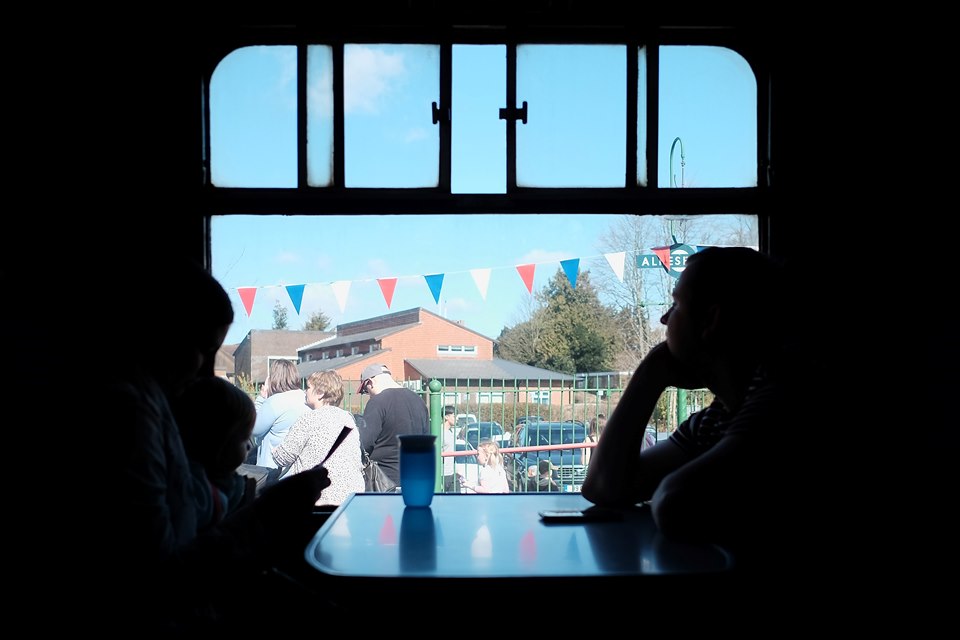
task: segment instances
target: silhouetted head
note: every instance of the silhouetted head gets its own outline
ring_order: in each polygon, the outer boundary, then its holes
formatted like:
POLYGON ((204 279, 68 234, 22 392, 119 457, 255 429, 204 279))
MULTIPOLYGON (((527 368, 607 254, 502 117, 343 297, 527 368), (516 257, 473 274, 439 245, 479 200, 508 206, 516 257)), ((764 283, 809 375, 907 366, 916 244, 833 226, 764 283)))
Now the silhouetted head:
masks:
POLYGON ((249 452, 252 429, 256 418, 255 404, 247 394, 230 382, 220 377, 208 376, 195 379, 186 385, 181 394, 173 401, 173 410, 188 457, 203 466, 212 478, 220 478, 232 473, 244 460, 249 452))
POLYGON ((700 364, 704 358, 728 358, 750 360, 760 358, 781 344, 785 327, 783 297, 785 292, 781 266, 756 250, 744 247, 709 247, 690 256, 673 292, 674 303, 660 321, 667 326, 667 342, 672 354, 683 362, 694 365, 700 364))
POLYGON ((168 256, 162 260, 157 259, 138 265, 115 265, 116 271, 93 296, 103 296, 95 311, 100 314, 101 324, 94 329, 91 349, 118 354, 124 368, 138 367, 151 373, 170 395, 174 395, 187 383, 198 375, 212 375, 215 357, 234 318, 232 303, 227 293, 215 278, 195 262, 168 256))

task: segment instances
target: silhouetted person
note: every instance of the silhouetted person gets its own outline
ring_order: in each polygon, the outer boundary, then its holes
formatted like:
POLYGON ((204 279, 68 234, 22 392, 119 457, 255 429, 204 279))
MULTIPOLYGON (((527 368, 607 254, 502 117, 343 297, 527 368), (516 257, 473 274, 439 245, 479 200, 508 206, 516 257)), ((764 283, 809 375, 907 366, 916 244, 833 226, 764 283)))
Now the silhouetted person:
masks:
POLYGON ((666 325, 666 341, 654 347, 642 360, 609 419, 591 461, 581 494, 599 506, 629 505, 650 499, 653 516, 661 532, 674 538, 721 543, 737 553, 740 567, 784 570, 778 562, 798 561, 808 541, 797 535, 799 525, 811 517, 803 502, 818 470, 817 451, 821 446, 811 436, 807 422, 810 399, 801 387, 805 383, 794 358, 788 357, 784 312, 785 285, 781 266, 750 248, 713 248, 690 255, 673 293, 673 304, 660 321, 666 325), (685 389, 708 388, 715 396, 714 403, 686 419, 668 440, 642 449, 644 433, 659 397, 669 385, 685 389))
MULTIPOLYGON (((258 628, 254 616, 247 617, 249 599, 276 564, 301 554, 312 532, 313 505, 329 482, 325 468, 300 473, 266 490, 249 505, 227 515, 219 524, 198 534, 198 492, 209 491, 193 476, 170 405, 197 376, 212 375, 214 358, 234 317, 230 299, 218 282, 198 265, 167 258, 137 269, 126 263, 114 275, 114 296, 104 303, 117 306, 115 323, 104 323, 96 348, 118 353, 119 359, 106 363, 98 379, 98 400, 106 410, 96 413, 96 428, 104 447, 92 481, 86 484, 90 526, 100 526, 95 535, 95 548, 76 549, 73 553, 86 555, 91 567, 89 578, 108 590, 96 615, 101 624, 168 632, 213 628, 243 629, 258 628)), ((292 599, 293 590, 282 597, 292 599)))
POLYGON ((202 376, 187 385, 173 405, 174 414, 191 468, 201 483, 209 486, 210 492, 199 492, 198 511, 198 523, 201 528, 220 522, 227 514, 248 503, 253 499, 256 491, 256 481, 252 478, 240 475, 237 471, 251 449, 251 434, 256 415, 254 403, 244 391, 225 379, 213 376, 202 376))

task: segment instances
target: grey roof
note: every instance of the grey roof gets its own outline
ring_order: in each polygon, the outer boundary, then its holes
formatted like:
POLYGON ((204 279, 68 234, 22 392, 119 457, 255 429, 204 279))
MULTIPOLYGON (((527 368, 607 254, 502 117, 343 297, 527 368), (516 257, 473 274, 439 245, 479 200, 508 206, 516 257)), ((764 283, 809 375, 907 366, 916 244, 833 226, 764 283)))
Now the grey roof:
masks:
POLYGON ((312 348, 336 338, 336 334, 332 334, 327 337, 311 343, 298 347, 298 351, 312 348))
POLYGON ((367 359, 380 357, 385 353, 390 353, 390 349, 376 351, 372 353, 367 353, 350 355, 334 358, 315 360, 299 363, 297 367, 299 374, 304 378, 308 377, 312 372, 338 369, 367 359))
POLYGON ((574 376, 502 359, 482 360, 454 359, 409 359, 405 362, 418 371, 425 379, 452 380, 464 381, 471 380, 500 380, 525 381, 529 384, 541 381, 575 381, 574 376))
POLYGON ((420 326, 420 323, 410 323, 397 326, 377 329, 341 337, 335 337, 325 341, 301 347, 300 350, 316 348, 320 347, 324 349, 341 345, 370 340, 377 340, 409 329, 415 327, 420 326))

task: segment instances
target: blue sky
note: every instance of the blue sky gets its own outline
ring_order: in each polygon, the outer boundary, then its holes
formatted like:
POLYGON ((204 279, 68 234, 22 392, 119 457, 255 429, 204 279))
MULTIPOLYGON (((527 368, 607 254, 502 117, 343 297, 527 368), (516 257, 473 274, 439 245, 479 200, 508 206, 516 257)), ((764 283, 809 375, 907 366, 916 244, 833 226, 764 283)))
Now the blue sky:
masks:
MULTIPOLYGON (((514 266, 537 263, 534 293, 558 270, 560 259, 581 258, 580 270, 609 270, 600 238, 623 217, 599 212, 595 215, 433 216, 227 216, 214 218, 212 232, 213 272, 234 298, 236 319, 225 343, 238 343, 250 329, 271 329, 276 299, 288 308, 289 328, 299 328, 319 308, 336 324, 421 306, 491 337, 521 319, 525 300, 531 298, 514 266), (260 286, 251 316, 247 317, 236 287, 260 286), (389 310, 375 278, 399 278, 389 310), (445 273, 440 301, 437 305, 423 275, 445 273), (489 289, 484 300, 469 271, 490 268, 489 289), (306 284, 299 317, 284 285, 306 284), (343 312, 333 292, 332 282, 350 282, 343 312)), ((543 46, 522 47, 518 52, 518 103, 528 100, 528 125, 518 124, 518 182, 542 186, 616 186, 624 173, 625 55, 622 46, 543 46)), ((430 102, 439 100, 438 56, 434 48, 420 45, 347 45, 345 63, 345 124, 347 185, 417 187, 435 184, 439 135, 430 118, 430 102)), ((680 136, 686 161, 681 174, 679 145, 673 161, 677 181, 688 187, 756 185, 756 84, 746 62, 735 52, 713 47, 662 47, 658 185, 669 186, 669 150, 674 139, 680 136)), ((296 185, 296 56, 294 47, 248 47, 229 54, 215 71, 211 84, 211 166, 214 185, 288 188, 296 185)), ((501 193, 505 191, 505 125, 496 112, 505 102, 505 49, 501 46, 454 47, 452 188, 456 193, 501 193)), ((324 184, 330 177, 330 56, 326 47, 311 47, 308 56, 308 164, 311 184, 324 184)))

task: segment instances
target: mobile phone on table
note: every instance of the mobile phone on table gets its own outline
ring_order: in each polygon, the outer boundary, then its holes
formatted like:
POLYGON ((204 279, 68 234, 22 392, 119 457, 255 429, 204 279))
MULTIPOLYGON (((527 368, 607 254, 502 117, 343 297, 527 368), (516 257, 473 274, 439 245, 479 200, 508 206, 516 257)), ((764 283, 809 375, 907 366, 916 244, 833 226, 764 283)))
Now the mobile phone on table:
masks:
POLYGON ((544 510, 539 512, 540 518, 546 523, 580 523, 622 520, 622 514, 614 510, 591 507, 583 510, 575 509, 564 509, 544 510))

